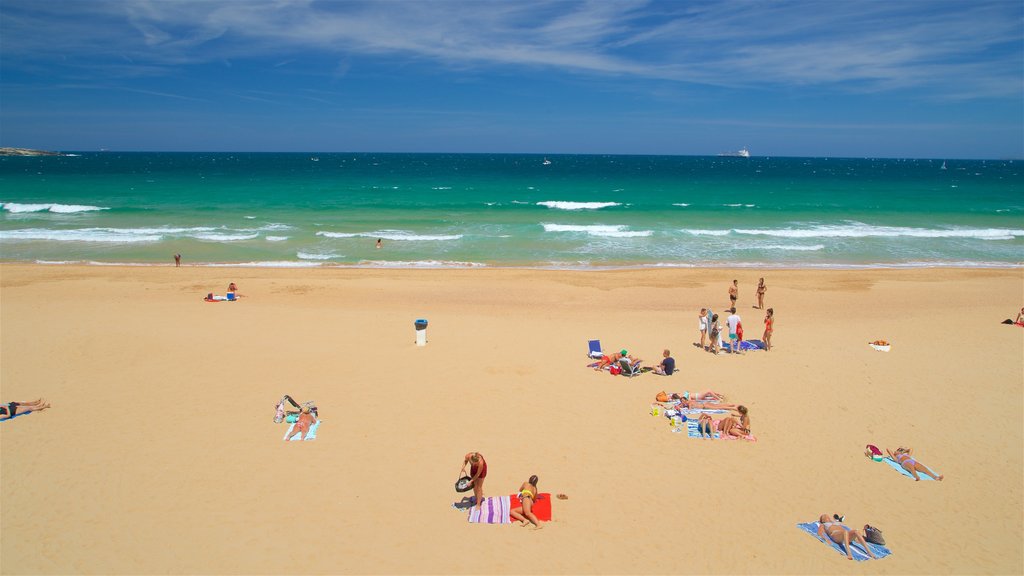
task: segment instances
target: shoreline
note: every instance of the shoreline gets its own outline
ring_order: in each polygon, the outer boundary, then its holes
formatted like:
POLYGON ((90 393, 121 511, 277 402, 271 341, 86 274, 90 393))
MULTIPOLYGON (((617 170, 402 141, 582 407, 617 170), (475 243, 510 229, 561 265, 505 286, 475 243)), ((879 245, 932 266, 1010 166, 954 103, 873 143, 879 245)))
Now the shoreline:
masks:
MULTIPOLYGON (((429 261, 355 264, 327 263, 319 261, 298 260, 292 261, 238 262, 185 262, 179 267, 206 268, 271 269, 376 270, 468 270, 472 269, 589 272, 624 270, 764 270, 778 271, 827 270, 913 270, 924 269, 947 270, 1013 270, 1024 269, 1024 262, 1012 263, 986 262, 916 262, 894 263, 834 264, 798 264, 749 262, 697 264, 677 263, 586 265, 575 266, 558 264, 526 264, 520 265, 465 262, 429 261)), ((155 262, 52 261, 48 260, 23 261, 17 260, 0 260, 0 265, 77 266, 146 268, 176 267, 173 263, 155 262)))

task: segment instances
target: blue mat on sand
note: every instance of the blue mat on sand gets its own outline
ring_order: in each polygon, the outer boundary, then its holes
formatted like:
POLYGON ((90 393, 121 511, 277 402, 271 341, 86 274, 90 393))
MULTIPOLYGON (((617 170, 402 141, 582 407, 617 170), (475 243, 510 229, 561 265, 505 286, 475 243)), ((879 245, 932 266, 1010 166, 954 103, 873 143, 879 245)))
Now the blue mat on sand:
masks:
MULTIPOLYGON (((739 350, 744 351, 765 350, 766 348, 764 342, 759 340, 744 340, 739 343, 739 350)), ((731 352, 731 344, 728 339, 724 339, 722 349, 727 350, 731 352)))
MULTIPOLYGON (((809 522, 807 523, 798 523, 797 527, 811 535, 820 542, 823 542, 844 556, 847 555, 842 545, 834 543, 829 539, 823 541, 817 534, 819 522, 809 522)), ((855 544, 851 542, 851 554, 856 561, 863 561, 871 559, 861 547, 859 543, 855 544)), ((872 553, 879 559, 880 559, 892 554, 891 550, 884 546, 868 543, 872 553)))
MULTIPOLYGON (((701 438, 708 439, 706 435, 705 436, 701 436, 697 428, 697 420, 692 420, 688 419, 685 423, 688 437, 695 438, 701 438)), ((720 433, 716 429, 713 433, 715 439, 720 439, 720 433)))
POLYGON ((14 417, 7 418, 1 421, 0 422, 6 422, 23 416, 27 416, 33 412, 21 412, 23 413, 18 413, 13 416, 14 417))
MULTIPOLYGON (((883 461, 906 477, 913 479, 912 474, 905 469, 898 463, 887 457, 882 460, 883 461)), ((921 472, 917 472, 922 481, 933 481, 934 479, 921 472)), ((934 473, 936 471, 929 469, 934 473)))
MULTIPOLYGON (((316 440, 318 429, 322 422, 322 420, 318 420, 310 429, 305 438, 306 441, 316 440)), ((300 441, 300 434, 297 434, 289 439, 289 436, 293 431, 295 423, 291 423, 283 439, 288 439, 285 441, 300 441)))

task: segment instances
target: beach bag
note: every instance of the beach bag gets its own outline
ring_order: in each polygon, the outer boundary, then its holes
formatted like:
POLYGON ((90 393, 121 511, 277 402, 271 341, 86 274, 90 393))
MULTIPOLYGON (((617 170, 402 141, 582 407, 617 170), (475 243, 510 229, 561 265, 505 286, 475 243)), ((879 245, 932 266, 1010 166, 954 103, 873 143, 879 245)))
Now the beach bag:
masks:
POLYGON ((620 375, 622 370, 621 367, 617 365, 612 365, 609 369, 611 375, 620 375))
POLYGON ((471 477, 468 476, 464 476, 455 483, 455 490, 460 493, 466 492, 472 489, 472 484, 471 477))
POLYGON ((875 544, 884 546, 886 544, 881 530, 869 525, 864 525, 865 541, 875 544))

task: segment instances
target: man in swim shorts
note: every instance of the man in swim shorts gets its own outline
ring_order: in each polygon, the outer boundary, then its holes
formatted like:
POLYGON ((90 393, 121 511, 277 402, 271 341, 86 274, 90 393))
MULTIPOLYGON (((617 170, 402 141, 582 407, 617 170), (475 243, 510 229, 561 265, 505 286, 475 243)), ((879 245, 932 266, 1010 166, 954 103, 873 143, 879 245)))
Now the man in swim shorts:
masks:
POLYGON ((728 316, 726 321, 729 329, 730 349, 732 353, 740 353, 738 343, 738 335, 737 331, 741 320, 740 316, 736 314, 735 308, 730 308, 730 316, 728 316))
POLYGON ((735 307, 738 296, 738 280, 734 279, 732 284, 729 288, 730 307, 735 307))

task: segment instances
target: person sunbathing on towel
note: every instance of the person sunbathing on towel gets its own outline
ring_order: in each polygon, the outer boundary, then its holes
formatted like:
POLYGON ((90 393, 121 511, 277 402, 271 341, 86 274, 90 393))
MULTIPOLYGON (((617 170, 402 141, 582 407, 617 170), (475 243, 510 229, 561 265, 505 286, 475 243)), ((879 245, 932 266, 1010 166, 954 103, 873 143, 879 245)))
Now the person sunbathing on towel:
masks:
POLYGON ((521 526, 526 526, 528 521, 534 525, 535 529, 542 529, 535 514, 533 514, 532 509, 538 494, 538 476, 532 475, 528 480, 521 485, 518 495, 520 506, 513 508, 510 512, 510 516, 514 519, 519 521, 521 526))
POLYGON ((735 404, 701 401, 693 399, 688 399, 680 398, 679 408, 684 409, 697 410, 701 409, 712 410, 733 410, 738 409, 739 405, 735 404))
POLYGON ((912 449, 900 447, 894 452, 888 449, 886 451, 891 459, 901 465, 901 467, 910 473, 916 481, 921 481, 918 472, 921 472, 934 479, 939 481, 943 481, 944 475, 940 475, 936 476, 928 467, 923 465, 912 457, 912 449))
POLYGON ((848 559, 853 560, 850 547, 851 540, 858 542, 872 559, 876 558, 864 538, 860 531, 846 527, 840 522, 833 519, 826 514, 822 514, 819 519, 818 536, 823 539, 827 538, 843 547, 847 553, 848 559))
POLYGON ((27 402, 11 402, 0 405, 0 421, 6 420, 14 417, 19 413, 27 413, 40 411, 49 408, 50 404, 45 402, 40 398, 35 401, 27 402))
POLYGON ((300 440, 304 440, 310 429, 317 421, 316 417, 311 412, 309 406, 303 406, 291 434, 285 440, 290 440, 297 433, 301 433, 300 440))
POLYGON ((627 350, 623 350, 620 352, 613 353, 609 355, 603 355, 600 360, 595 370, 598 371, 602 370, 607 367, 616 363, 626 354, 627 350))

